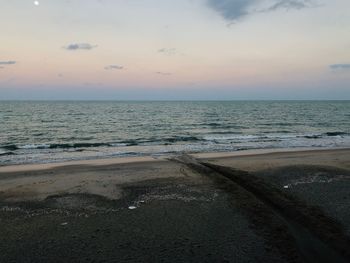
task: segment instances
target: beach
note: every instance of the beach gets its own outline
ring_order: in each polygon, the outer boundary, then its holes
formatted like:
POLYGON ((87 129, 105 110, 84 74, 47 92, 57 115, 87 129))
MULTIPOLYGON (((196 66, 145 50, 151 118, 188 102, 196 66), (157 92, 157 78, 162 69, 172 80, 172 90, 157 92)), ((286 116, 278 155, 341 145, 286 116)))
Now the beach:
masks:
POLYGON ((350 215, 349 211, 350 199, 350 149, 327 149, 323 150, 305 150, 243 151, 232 153, 195 154, 191 155, 181 154, 152 157, 115 158, 46 164, 10 165, 0 167, 0 262, 7 262, 159 262, 317 262, 347 262, 349 258, 350 215))

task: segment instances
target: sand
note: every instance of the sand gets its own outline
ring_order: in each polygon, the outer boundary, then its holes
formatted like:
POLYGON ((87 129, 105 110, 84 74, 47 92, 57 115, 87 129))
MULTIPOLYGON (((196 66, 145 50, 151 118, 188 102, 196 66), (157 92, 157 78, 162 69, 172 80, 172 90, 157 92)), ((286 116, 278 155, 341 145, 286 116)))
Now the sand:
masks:
POLYGON ((181 262, 185 261, 224 262, 320 262, 346 262, 348 255, 350 228, 350 149, 334 149, 330 150, 285 151, 250 151, 235 153, 198 154, 191 156, 169 156, 156 159, 149 157, 81 161, 56 164, 0 166, 0 262, 44 262, 95 261, 118 262, 181 262))

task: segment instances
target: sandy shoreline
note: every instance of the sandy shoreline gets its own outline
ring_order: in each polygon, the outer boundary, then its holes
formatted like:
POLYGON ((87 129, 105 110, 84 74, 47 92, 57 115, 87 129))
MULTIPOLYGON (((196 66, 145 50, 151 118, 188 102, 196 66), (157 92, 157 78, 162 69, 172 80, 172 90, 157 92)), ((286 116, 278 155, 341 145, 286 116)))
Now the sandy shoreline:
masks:
POLYGON ((263 262, 326 262, 331 258, 333 262, 343 262, 349 255, 345 248, 350 245, 350 149, 249 151, 230 153, 199 154, 159 158, 144 157, 81 161, 57 164, 0 166, 0 223, 0 262, 17 261, 29 262, 100 260, 126 262, 152 261, 177 262, 190 261, 263 262))
MULTIPOLYGON (((65 166, 76 166, 83 165, 98 166, 118 164, 147 162, 164 161, 176 155, 166 155, 154 157, 150 156, 134 157, 101 158, 95 159, 70 161, 50 163, 28 164, 18 164, 6 165, 0 166, 0 173, 22 172, 27 171, 39 170, 43 170, 65 166)), ((231 152, 222 152, 196 153, 190 155, 200 159, 217 159, 235 157, 241 157, 262 155, 271 154, 296 153, 312 152, 316 154, 320 152, 324 152, 345 151, 349 150, 350 148, 282 148, 280 149, 264 149, 246 150, 231 152)))

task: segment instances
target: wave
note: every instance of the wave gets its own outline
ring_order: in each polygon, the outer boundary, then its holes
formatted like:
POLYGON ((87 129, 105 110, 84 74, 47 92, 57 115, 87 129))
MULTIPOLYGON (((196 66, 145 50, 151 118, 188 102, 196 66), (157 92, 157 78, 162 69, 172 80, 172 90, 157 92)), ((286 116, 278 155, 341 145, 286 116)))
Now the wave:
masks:
POLYGON ((148 140, 144 139, 126 140, 121 141, 112 143, 103 143, 105 142, 99 143, 66 143, 40 144, 36 144, 18 145, 12 144, 0 146, 0 147, 6 151, 14 151, 22 149, 58 149, 81 148, 86 148, 107 147, 130 146, 134 146, 142 144, 153 143, 172 143, 181 142, 198 141, 202 139, 194 136, 176 136, 160 139, 152 139, 148 140))
POLYGON ((236 131, 238 132, 232 131, 214 131, 210 132, 207 132, 206 135, 242 135, 242 132, 236 131))
POLYGON ((206 123, 208 124, 203 124, 201 125, 205 125, 213 127, 218 127, 218 126, 222 127, 223 126, 222 123, 206 123))
POLYGON ((285 126, 286 127, 295 125, 295 123, 287 123, 282 122, 278 123, 262 123, 257 125, 264 126, 269 126, 267 127, 274 126, 272 127, 279 126, 283 126, 281 127, 285 126))
POLYGON ((228 141, 234 140, 238 141, 265 140, 277 139, 288 138, 296 138, 296 135, 240 135, 234 134, 230 133, 232 134, 215 134, 202 137, 207 141, 223 141, 230 140, 228 141))
POLYGON ((175 137, 160 138, 140 139, 130 140, 126 140, 115 143, 109 144, 112 146, 131 146, 153 144, 159 143, 160 144, 169 144, 179 142, 185 142, 198 141, 202 140, 202 139, 195 136, 173 136, 175 137))
POLYGON ((227 132, 219 133, 209 133, 203 137, 204 140, 209 141, 231 141, 233 140, 238 142, 241 141, 262 141, 277 140, 275 141, 301 138, 312 139, 320 139, 330 137, 342 136, 346 136, 350 135, 349 133, 343 132, 328 132, 321 134, 309 134, 305 135, 301 134, 292 134, 286 131, 284 131, 277 134, 266 133, 259 135, 245 135, 234 133, 225 133, 227 132))
POLYGON ((177 142, 183 142, 196 141, 200 141, 201 139, 195 136, 176 136, 174 137, 167 138, 160 140, 163 141, 172 143, 177 142))
POLYGON ((186 143, 210 142, 219 143, 227 143, 258 142, 281 141, 299 139, 297 138, 314 139, 324 139, 328 137, 340 137, 349 136, 350 133, 344 132, 329 132, 317 134, 296 134, 288 133, 283 131, 283 132, 276 134, 267 133, 254 135, 250 134, 245 135, 241 133, 231 132, 216 132, 218 133, 211 132, 198 136, 189 135, 187 136, 174 136, 163 138, 143 138, 124 140, 113 142, 95 142, 87 143, 89 142, 66 143, 48 143, 34 144, 18 145, 14 144, 0 145, 0 150, 4 150, 4 152, 0 151, 0 155, 9 155, 14 154, 15 151, 19 150, 42 149, 78 149, 106 147, 116 147, 158 145, 168 145, 186 143))
POLYGON ((319 139, 323 137, 322 135, 315 134, 313 135, 307 135, 303 136, 304 138, 311 139, 319 139))
POLYGON ((217 128, 224 129, 241 129, 248 128, 248 127, 240 125, 235 124, 219 123, 214 122, 210 123, 203 123, 198 126, 202 126, 206 127, 208 126, 215 129, 217 128))
POLYGON ((325 133, 327 136, 332 136, 330 137, 334 136, 337 136, 350 135, 349 133, 343 132, 329 132, 325 133))
POLYGON ((13 155, 17 155, 15 153, 10 151, 8 152, 1 152, 0 150, 0 156, 4 156, 13 155))
POLYGON ((349 133, 343 132, 325 132, 327 133, 319 134, 314 134, 306 135, 303 137, 310 139, 319 139, 327 137, 331 137, 346 136, 350 135, 349 133))
POLYGON ((111 146, 111 144, 109 143, 75 143, 71 144, 65 143, 67 144, 51 144, 47 147, 50 149, 75 148, 87 148, 96 147, 111 146))
POLYGON ((106 143, 65 143, 61 144, 34 144, 20 145, 16 145, 14 144, 1 146, 2 149, 10 151, 14 151, 22 149, 57 149, 76 148, 83 148, 96 147, 107 146, 111 146, 110 144, 106 143))
POLYGON ((135 146, 139 144, 141 141, 142 143, 142 140, 138 140, 136 139, 134 140, 126 140, 115 143, 109 144, 109 146, 135 146))
POLYGON ((11 145, 7 145, 1 146, 2 149, 10 151, 14 151, 18 149, 19 149, 16 145, 12 144, 11 145))

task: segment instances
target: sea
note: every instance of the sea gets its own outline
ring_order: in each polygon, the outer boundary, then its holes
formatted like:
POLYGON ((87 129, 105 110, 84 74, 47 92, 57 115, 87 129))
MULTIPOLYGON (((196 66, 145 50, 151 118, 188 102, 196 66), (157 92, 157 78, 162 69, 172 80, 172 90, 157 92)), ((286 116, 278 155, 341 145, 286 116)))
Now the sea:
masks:
POLYGON ((350 147, 350 101, 0 101, 0 165, 62 162, 64 161, 133 156, 151 156, 155 157, 182 153, 231 152, 254 149, 327 148, 337 148, 350 147))

